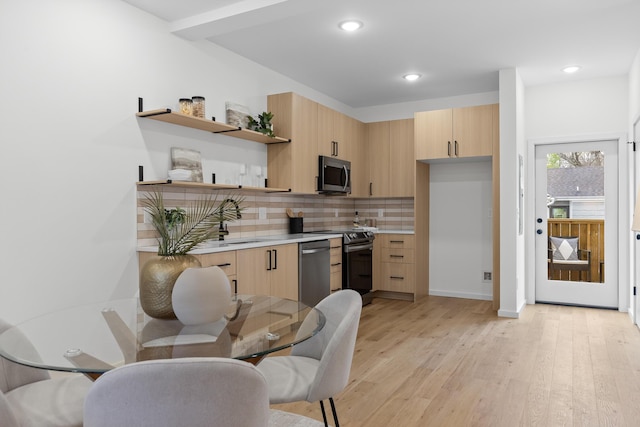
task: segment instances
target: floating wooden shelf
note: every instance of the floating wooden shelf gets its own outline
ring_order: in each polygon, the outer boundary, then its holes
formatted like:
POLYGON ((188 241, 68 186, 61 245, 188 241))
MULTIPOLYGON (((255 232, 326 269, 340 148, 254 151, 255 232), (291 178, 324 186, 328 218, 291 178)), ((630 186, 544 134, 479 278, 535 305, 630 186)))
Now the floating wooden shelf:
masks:
POLYGON ((145 181, 137 182, 137 186, 162 185, 169 185, 173 187, 197 189, 226 190, 239 190, 252 192, 271 193, 280 193, 291 192, 291 189, 287 189, 263 187, 256 187, 225 184, 214 184, 198 182, 163 180, 158 180, 154 181, 145 181))
POLYGON ((186 115, 171 111, 171 109, 160 109, 156 110, 144 111, 135 114, 139 117, 146 118, 182 126, 197 129, 214 133, 226 133, 230 136, 265 144, 284 143, 290 143, 289 139, 278 137, 270 137, 259 132, 229 125, 211 120, 186 115))

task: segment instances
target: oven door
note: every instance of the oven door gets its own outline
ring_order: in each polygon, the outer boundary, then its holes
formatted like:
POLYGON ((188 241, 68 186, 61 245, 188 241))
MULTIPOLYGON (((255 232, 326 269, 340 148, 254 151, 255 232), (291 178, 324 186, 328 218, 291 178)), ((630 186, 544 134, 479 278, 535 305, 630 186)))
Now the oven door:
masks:
POLYGON ((370 242, 362 244, 343 245, 343 288, 348 289, 352 289, 363 295, 372 292, 372 258, 373 244, 370 242))

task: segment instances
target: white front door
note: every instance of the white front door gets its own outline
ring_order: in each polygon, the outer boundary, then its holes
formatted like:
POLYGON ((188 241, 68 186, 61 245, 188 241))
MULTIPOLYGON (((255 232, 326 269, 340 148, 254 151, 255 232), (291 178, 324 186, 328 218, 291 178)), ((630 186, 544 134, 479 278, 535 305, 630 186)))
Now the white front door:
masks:
POLYGON ((537 145, 535 149, 535 219, 536 223, 535 260, 536 279, 535 286, 535 301, 574 305, 618 308, 618 154, 617 141, 587 142, 537 145))

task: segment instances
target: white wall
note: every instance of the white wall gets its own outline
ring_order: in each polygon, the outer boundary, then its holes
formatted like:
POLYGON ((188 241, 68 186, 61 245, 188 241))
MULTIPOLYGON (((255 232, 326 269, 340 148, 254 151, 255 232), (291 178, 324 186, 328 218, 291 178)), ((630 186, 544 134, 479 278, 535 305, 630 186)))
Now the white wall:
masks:
POLYGON ((526 87, 526 135, 527 139, 581 135, 618 131, 625 131, 628 118, 628 76, 618 76, 605 78, 576 81, 558 84, 554 84, 526 87))
MULTIPOLYGON (((525 303, 524 262, 524 235, 519 235, 519 190, 518 186, 519 176, 519 155, 525 158, 524 129, 524 86, 517 70, 513 69, 500 70, 500 224, 500 307, 497 314, 507 317, 518 317, 525 303)), ((526 203, 523 210, 527 211, 526 203)))
MULTIPOLYGON (((530 156, 534 153, 534 144, 542 140, 587 140, 601 135, 615 138, 626 133, 629 115, 628 108, 629 81, 627 76, 612 77, 575 81, 564 83, 527 87, 525 112, 527 146, 530 156)), ((629 208, 627 162, 631 149, 624 144, 619 149, 618 156, 621 160, 617 166, 621 175, 619 185, 620 202, 619 211, 619 239, 623 242, 618 255, 622 268, 619 278, 620 283, 628 283, 630 279, 629 272, 629 249, 626 240, 630 237, 629 208)), ((526 259, 527 299, 529 303, 535 302, 534 261, 535 241, 533 233, 534 213, 532 209, 527 218, 526 224, 529 228, 528 238, 526 246, 528 255, 526 259)), ((627 310, 629 302, 628 291, 621 294, 620 309, 627 310)), ((535 190, 533 172, 529 170, 527 187, 529 194, 535 190)), ((531 168, 534 160, 530 158, 527 162, 531 168)))
POLYGON ((430 229, 429 291, 430 295, 448 296, 476 299, 492 300, 492 283, 483 281, 483 272, 492 272, 492 166, 491 160, 484 161, 430 164, 430 229))
POLYGON ((0 178, 2 241, 0 256, 0 315, 10 321, 19 321, 58 308, 80 303, 134 295, 137 290, 136 227, 136 186, 138 165, 145 165, 145 179, 165 178, 169 163, 169 148, 174 144, 203 152, 205 178, 218 171, 218 182, 231 178, 240 161, 266 165, 266 149, 264 145, 187 129, 178 131, 172 126, 135 117, 138 96, 144 98, 146 110, 175 104, 179 97, 204 95, 208 114, 224 121, 224 101, 234 101, 250 106, 254 115, 266 109, 266 94, 291 90, 352 115, 347 106, 207 42, 188 42, 169 33, 165 22, 117 0, 37 1, 4 3, 0 7, 0 44, 3 65, 0 69, 2 163, 0 178))

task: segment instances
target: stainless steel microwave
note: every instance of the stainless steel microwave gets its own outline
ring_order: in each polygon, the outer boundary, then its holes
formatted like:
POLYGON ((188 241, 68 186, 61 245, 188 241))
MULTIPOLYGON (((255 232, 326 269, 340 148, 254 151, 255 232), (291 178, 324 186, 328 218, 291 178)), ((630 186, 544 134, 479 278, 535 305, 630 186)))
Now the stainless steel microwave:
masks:
POLYGON ((326 194, 346 194, 351 192, 351 164, 349 161, 343 160, 333 157, 323 156, 319 156, 318 192, 326 194))

